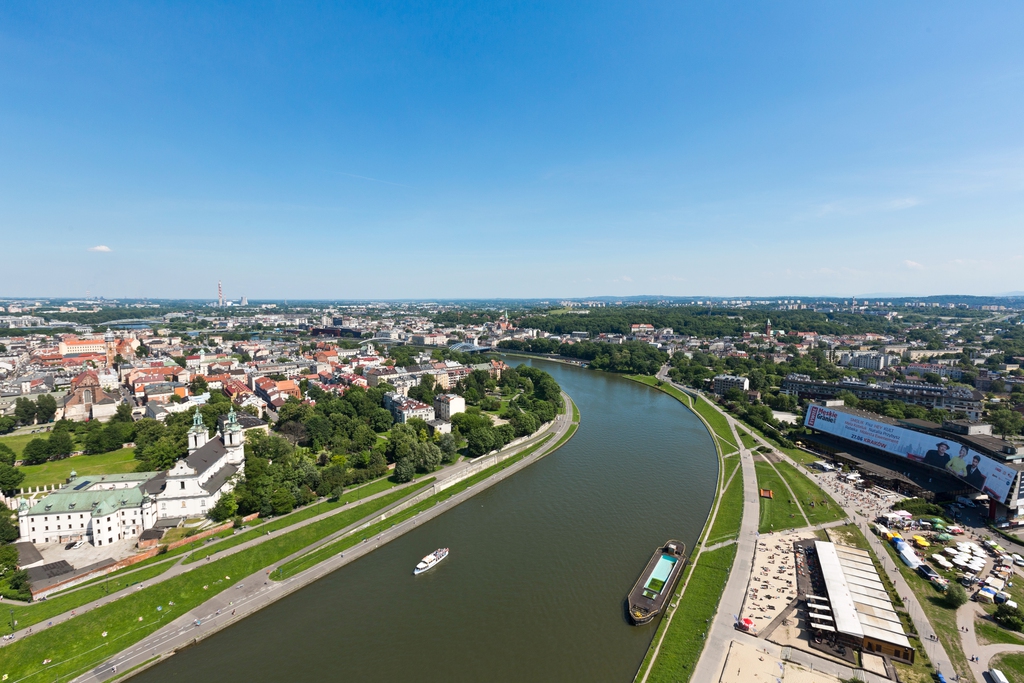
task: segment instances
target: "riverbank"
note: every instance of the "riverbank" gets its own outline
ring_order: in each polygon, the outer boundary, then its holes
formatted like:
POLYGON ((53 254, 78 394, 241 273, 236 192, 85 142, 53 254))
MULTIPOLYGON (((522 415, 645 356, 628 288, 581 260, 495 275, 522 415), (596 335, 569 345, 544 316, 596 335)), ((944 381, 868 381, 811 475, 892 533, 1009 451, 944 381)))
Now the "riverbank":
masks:
MULTIPOLYGON (((679 680, 679 670, 691 672, 703 649, 708 622, 717 609, 736 551, 735 543, 729 540, 707 547, 711 529, 715 530, 716 537, 739 534, 740 516, 734 513, 742 510, 743 502, 741 497, 737 510, 731 510, 723 518, 724 524, 716 524, 724 495, 733 483, 738 467, 731 463, 727 464, 727 458, 738 462, 739 455, 728 455, 725 449, 735 444, 713 426, 694 405, 694 397, 654 377, 630 375, 623 376, 672 396, 701 420, 715 444, 719 462, 719 473, 714 502, 704 523, 698 543, 691 552, 690 561, 667 611, 634 678, 638 683, 679 680)), ((742 484, 742 476, 737 485, 742 484)))
MULTIPOLYGON (((74 680, 87 681, 121 680, 113 669, 123 672, 131 668, 131 677, 165 660, 183 648, 199 642, 412 530, 556 450, 572 436, 578 424, 578 412, 568 395, 562 392, 566 409, 556 418, 554 426, 533 443, 524 444, 489 467, 435 491, 440 482, 379 515, 363 520, 355 527, 281 557, 239 581, 233 591, 224 591, 181 615, 171 622, 74 680), (307 568, 304 563, 312 559, 318 560, 307 568)), ((206 567, 204 562, 195 571, 206 567)))

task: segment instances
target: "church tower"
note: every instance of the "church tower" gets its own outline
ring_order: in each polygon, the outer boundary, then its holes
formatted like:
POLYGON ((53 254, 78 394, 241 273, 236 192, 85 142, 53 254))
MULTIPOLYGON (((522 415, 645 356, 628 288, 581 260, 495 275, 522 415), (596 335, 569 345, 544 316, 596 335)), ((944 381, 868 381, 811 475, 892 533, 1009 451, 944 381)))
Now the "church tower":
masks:
POLYGON ((222 436, 224 444, 229 450, 244 446, 244 433, 239 423, 233 405, 228 414, 227 419, 224 425, 224 432, 222 436))
POLYGON ((112 331, 108 330, 104 336, 104 343, 107 366, 109 368, 114 368, 114 360, 116 356, 116 340, 112 331))
POLYGON ((771 338, 772 334, 772 326, 770 318, 768 318, 766 324, 765 331, 765 335, 769 338, 771 338))
POLYGON ((194 414, 193 425, 189 430, 188 435, 188 451, 190 455, 197 450, 203 447, 209 441, 208 431, 204 423, 198 406, 194 414))

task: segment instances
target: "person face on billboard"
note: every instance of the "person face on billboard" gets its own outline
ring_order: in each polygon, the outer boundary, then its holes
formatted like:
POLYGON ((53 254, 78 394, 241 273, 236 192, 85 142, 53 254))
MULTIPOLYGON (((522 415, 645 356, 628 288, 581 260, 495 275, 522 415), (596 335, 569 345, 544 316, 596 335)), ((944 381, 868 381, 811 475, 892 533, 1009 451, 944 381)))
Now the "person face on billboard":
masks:
POLYGON ((979 489, 983 488, 987 477, 980 471, 979 467, 981 462, 981 458, 979 455, 975 455, 972 460, 972 462, 967 468, 967 474, 966 478, 967 483, 979 489))
POLYGON ((968 448, 965 446, 961 446, 958 455, 952 458, 947 465, 947 469, 959 477, 964 477, 967 475, 968 457, 968 448))
POLYGON ((949 444, 945 442, 940 442, 936 444, 936 448, 928 451, 925 455, 923 463, 940 469, 944 469, 951 459, 948 454, 949 444))

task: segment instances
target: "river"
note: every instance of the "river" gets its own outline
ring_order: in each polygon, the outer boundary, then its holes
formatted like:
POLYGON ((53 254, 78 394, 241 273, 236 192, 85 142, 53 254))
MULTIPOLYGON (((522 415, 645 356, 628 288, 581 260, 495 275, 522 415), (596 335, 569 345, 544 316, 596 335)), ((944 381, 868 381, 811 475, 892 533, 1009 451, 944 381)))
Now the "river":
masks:
POLYGON ((577 434, 558 451, 377 550, 136 677, 137 683, 291 681, 542 682, 576 681, 630 683, 657 626, 631 627, 625 620, 624 598, 655 548, 671 537, 694 545, 712 503, 718 468, 713 443, 701 422, 672 397, 623 378, 546 361, 508 357, 512 366, 523 362, 547 369, 576 402, 583 417, 577 434), (451 556, 431 572, 414 578, 411 569, 421 557, 439 546, 451 547, 451 556))

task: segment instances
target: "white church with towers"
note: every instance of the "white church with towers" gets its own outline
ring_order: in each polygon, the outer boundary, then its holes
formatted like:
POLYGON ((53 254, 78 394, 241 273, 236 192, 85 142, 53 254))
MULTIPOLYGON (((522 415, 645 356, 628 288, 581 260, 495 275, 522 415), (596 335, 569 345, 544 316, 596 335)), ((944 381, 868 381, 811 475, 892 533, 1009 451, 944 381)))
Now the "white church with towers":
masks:
POLYGON ((20 540, 38 544, 61 544, 83 540, 98 546, 110 546, 122 540, 135 539, 162 520, 204 517, 222 496, 233 489, 237 475, 244 472, 244 431, 233 408, 222 422, 221 430, 211 439, 198 409, 188 435, 188 455, 177 461, 170 470, 158 473, 147 472, 124 474, 79 476, 72 471, 69 483, 30 505, 29 499, 21 497, 18 509, 20 540))
POLYGON ((224 424, 223 430, 211 440, 198 408, 195 413, 193 424, 188 433, 188 455, 175 463, 174 467, 147 484, 146 488, 152 492, 158 504, 157 513, 159 518, 192 517, 205 516, 223 494, 233 490, 235 475, 244 472, 244 432, 232 407, 224 424), (161 489, 154 492, 155 485, 161 489))

